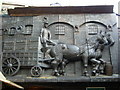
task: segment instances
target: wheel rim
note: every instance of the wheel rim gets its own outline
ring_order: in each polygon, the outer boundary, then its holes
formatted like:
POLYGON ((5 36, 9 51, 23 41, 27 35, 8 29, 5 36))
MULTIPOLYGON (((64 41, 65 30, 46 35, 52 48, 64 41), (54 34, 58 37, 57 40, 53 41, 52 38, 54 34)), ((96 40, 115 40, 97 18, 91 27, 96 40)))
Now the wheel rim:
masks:
POLYGON ((10 58, 5 58, 7 59, 3 60, 2 66, 2 70, 5 75, 10 75, 11 76, 16 74, 19 70, 20 66, 20 62, 17 58, 13 57, 8 57, 10 58))
POLYGON ((42 68, 40 66, 36 65, 37 66, 33 66, 31 69, 31 75, 35 77, 37 77, 41 75, 42 73, 42 68))

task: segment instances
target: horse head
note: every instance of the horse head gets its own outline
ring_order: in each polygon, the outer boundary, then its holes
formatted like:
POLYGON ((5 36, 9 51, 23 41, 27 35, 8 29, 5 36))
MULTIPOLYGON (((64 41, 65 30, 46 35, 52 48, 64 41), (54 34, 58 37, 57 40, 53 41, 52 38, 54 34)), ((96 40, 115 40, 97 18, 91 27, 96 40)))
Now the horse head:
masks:
POLYGON ((107 39, 108 43, 109 46, 113 46, 115 43, 115 42, 112 36, 108 33, 109 34, 106 34, 107 39))
POLYGON ((100 44, 109 45, 109 46, 113 46, 115 42, 111 35, 112 34, 110 34, 105 31, 100 31, 100 35, 99 33, 98 38, 99 36, 98 40, 100 44))
POLYGON ((102 51, 103 50, 105 46, 113 46, 115 42, 111 35, 105 31, 100 31, 100 32, 97 37, 96 42, 95 46, 96 44, 95 48, 96 46, 95 50, 100 49, 102 51))

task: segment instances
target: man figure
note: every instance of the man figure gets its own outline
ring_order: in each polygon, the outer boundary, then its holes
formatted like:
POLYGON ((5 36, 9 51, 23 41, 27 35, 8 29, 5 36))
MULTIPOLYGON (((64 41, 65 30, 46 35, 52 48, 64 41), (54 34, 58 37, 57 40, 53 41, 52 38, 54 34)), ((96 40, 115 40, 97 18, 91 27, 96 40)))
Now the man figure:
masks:
POLYGON ((47 46, 48 44, 55 45, 55 43, 49 39, 51 39, 51 34, 49 30, 47 29, 48 25, 47 19, 48 18, 44 17, 43 21, 44 25, 43 23, 43 28, 42 28, 40 33, 41 41, 42 44, 44 48, 49 47, 47 46))
POLYGON ((49 39, 51 39, 51 34, 49 30, 47 29, 48 25, 47 19, 48 18, 44 17, 43 21, 44 25, 43 23, 43 28, 41 29, 40 34, 41 43, 43 47, 41 50, 43 52, 44 56, 45 59, 45 54, 48 50, 49 53, 48 49, 49 49, 48 45, 56 45, 56 43, 49 39))

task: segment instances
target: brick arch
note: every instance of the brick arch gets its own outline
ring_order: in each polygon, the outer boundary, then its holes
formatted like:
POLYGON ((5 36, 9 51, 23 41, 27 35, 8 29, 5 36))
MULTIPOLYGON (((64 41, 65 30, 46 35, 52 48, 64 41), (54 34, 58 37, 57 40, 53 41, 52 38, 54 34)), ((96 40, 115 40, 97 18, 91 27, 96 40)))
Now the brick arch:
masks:
POLYGON ((91 23, 95 23, 101 25, 107 29, 107 25, 104 24, 104 23, 97 21, 87 21, 89 22, 85 22, 78 27, 80 27, 86 24, 91 23))
POLYGON ((73 29, 74 27, 74 26, 66 22, 54 22, 48 25, 48 27, 49 27, 54 24, 60 24, 58 23, 62 24, 66 24, 72 27, 73 29))

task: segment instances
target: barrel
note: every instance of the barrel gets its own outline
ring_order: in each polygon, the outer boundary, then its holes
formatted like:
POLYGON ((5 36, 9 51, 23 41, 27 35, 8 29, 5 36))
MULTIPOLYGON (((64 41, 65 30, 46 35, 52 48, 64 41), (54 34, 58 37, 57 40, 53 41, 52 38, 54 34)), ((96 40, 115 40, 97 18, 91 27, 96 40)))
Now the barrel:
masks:
POLYGON ((107 62, 105 66, 105 74, 108 76, 112 76, 113 72, 113 67, 111 63, 109 62, 107 62))

